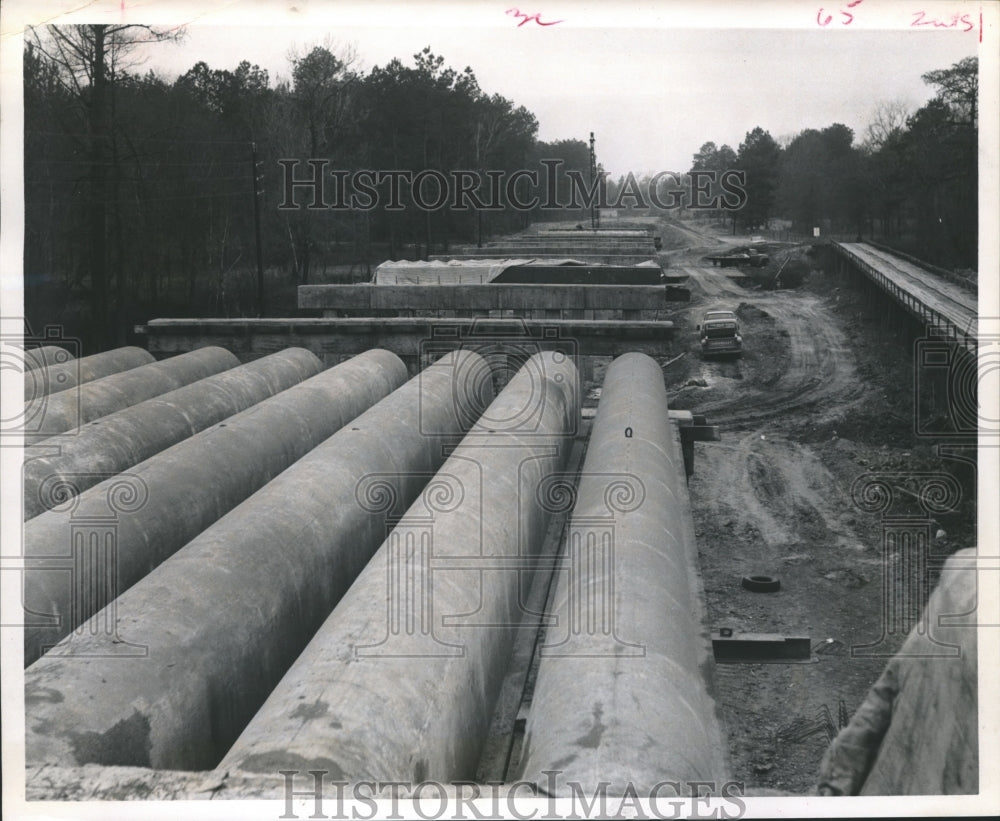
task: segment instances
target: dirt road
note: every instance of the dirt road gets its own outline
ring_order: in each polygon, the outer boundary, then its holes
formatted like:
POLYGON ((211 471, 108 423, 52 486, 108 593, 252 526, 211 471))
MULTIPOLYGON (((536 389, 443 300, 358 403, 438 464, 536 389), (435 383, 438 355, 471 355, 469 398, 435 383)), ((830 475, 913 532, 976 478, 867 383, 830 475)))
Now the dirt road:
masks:
POLYGON ((799 290, 747 290, 738 270, 706 267, 699 260, 712 242, 694 233, 689 240, 698 247, 674 251, 671 267, 688 272, 692 303, 674 320, 689 341, 687 356, 665 368, 672 407, 693 409, 721 428, 722 441, 698 444, 690 487, 711 628, 732 627, 735 633, 764 633, 809 637, 814 651, 810 663, 718 664, 718 696, 728 730, 733 773, 750 791, 771 789, 801 793, 811 791, 828 736, 852 714, 906 632, 884 628, 882 521, 854 504, 850 490, 855 479, 874 469, 911 464, 915 447, 908 439, 911 416, 892 381, 909 367, 905 344, 876 367, 872 366, 873 329, 848 328, 853 313, 840 310, 842 296, 816 271, 799 290), (706 309, 736 309, 743 328, 745 353, 736 360, 702 360, 694 327, 706 309), (768 575, 781 580, 778 593, 753 593, 740 586, 743 576, 768 575))
POLYGON ((717 395, 699 397, 699 412, 710 413, 714 421, 746 425, 776 419, 793 410, 829 404, 833 413, 839 413, 861 396, 861 388, 855 375, 852 354, 839 325, 827 312, 818 297, 797 291, 757 292, 750 301, 747 290, 735 282, 739 275, 721 273, 724 269, 686 265, 681 268, 688 273, 692 293, 691 312, 697 317, 707 310, 721 308, 740 309, 747 342, 746 352, 737 360, 701 360, 693 333, 689 355, 699 360, 698 378, 712 385, 720 380, 735 379, 741 382, 737 390, 714 391, 717 395), (769 326, 788 344, 762 345, 754 332, 756 325, 769 326))

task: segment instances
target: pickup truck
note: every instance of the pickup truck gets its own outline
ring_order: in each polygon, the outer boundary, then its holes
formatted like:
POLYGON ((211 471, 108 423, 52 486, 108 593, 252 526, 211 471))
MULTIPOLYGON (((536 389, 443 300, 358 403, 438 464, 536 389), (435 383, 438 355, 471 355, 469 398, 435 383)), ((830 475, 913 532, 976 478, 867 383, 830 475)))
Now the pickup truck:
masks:
POLYGON ((700 333, 701 352, 703 357, 718 355, 732 355, 739 356, 742 352, 742 338, 738 319, 734 311, 724 310, 712 310, 705 313, 700 324, 695 327, 700 333))

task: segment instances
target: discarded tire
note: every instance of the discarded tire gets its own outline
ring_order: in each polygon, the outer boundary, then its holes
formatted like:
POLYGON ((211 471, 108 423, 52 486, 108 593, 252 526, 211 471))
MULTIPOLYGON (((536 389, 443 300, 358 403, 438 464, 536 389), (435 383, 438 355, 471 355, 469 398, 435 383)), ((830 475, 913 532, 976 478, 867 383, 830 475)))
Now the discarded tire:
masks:
POLYGON ((773 577, 762 575, 753 575, 751 576, 744 576, 742 580, 742 587, 748 591, 761 593, 776 592, 780 589, 780 580, 773 577))

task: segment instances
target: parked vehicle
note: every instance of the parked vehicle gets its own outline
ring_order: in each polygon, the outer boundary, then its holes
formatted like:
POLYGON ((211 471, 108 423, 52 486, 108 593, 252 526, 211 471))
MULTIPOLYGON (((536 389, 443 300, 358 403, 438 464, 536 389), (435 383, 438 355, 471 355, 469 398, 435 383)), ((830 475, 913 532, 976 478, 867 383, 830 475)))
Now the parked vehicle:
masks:
POLYGON ((705 313, 700 324, 695 327, 700 333, 701 356, 730 355, 740 356, 742 352, 742 338, 738 319, 734 311, 724 310, 712 310, 705 313))
POLYGON ((712 262, 713 266, 720 267, 735 267, 748 265, 752 267, 764 267, 769 261, 769 255, 752 247, 744 249, 735 249, 727 254, 707 256, 706 259, 712 262))

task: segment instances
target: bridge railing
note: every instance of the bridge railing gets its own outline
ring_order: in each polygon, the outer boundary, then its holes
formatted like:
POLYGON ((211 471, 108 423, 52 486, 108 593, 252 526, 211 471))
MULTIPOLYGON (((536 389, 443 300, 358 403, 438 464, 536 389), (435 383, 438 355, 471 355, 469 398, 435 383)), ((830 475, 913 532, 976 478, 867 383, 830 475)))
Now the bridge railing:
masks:
POLYGON ((840 242, 832 242, 829 246, 846 259, 909 313, 921 321, 936 334, 962 345, 974 357, 979 349, 977 335, 973 328, 964 325, 958 320, 946 315, 926 304, 857 254, 846 248, 840 242))

